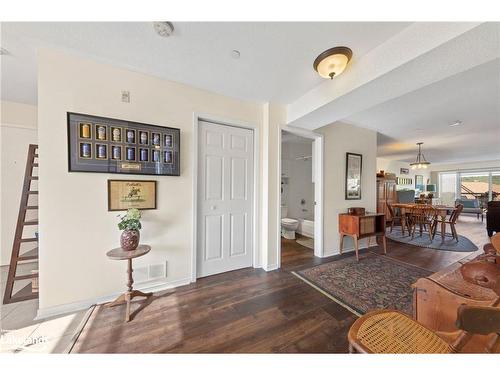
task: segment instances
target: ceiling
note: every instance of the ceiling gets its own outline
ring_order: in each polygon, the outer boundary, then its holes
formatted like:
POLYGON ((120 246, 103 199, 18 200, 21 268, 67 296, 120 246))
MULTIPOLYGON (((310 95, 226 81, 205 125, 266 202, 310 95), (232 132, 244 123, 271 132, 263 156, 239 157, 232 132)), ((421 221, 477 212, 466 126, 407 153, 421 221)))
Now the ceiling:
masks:
POLYGON ((427 86, 348 117, 344 122, 378 131, 378 157, 411 162, 415 160, 417 149, 416 142, 420 141, 424 142, 424 154, 429 161, 448 162, 492 160, 500 160, 500 58, 427 86), (457 120, 463 121, 461 126, 449 127, 457 120))
POLYGON ((2 99, 32 104, 37 101, 36 76, 36 50, 41 47, 51 47, 137 71, 237 98, 263 102, 272 101, 283 104, 288 104, 323 81, 312 68, 313 61, 319 53, 334 46, 347 45, 354 51, 353 62, 407 27, 411 23, 387 22, 328 22, 322 23, 300 22, 174 22, 175 32, 170 38, 162 38, 155 33, 151 22, 62 23, 54 22, 2 23, 1 44, 11 54, 2 56, 2 99), (239 59, 232 58, 231 50, 238 50, 242 54, 239 59))
POLYGON ((76 55, 241 99, 284 104, 287 108, 287 125, 313 129, 340 121, 378 131, 378 156, 394 160, 412 161, 416 154, 416 142, 424 141, 424 155, 433 163, 444 163, 489 160, 500 160, 500 23, 434 22, 399 23, 369 22, 332 22, 322 23, 300 22, 174 22, 175 32, 170 38, 163 38, 154 33, 152 22, 64 23, 47 22, 43 23, 1 23, 1 46, 10 53, 1 57, 1 99, 30 104, 37 103, 37 49, 45 47, 58 49, 76 55), (337 45, 348 45, 355 53, 344 74, 330 81, 319 77, 312 67, 315 57, 324 50, 337 45), (237 49, 242 56, 235 60, 230 53, 237 49), (455 120, 462 120, 463 126, 449 127, 455 120))

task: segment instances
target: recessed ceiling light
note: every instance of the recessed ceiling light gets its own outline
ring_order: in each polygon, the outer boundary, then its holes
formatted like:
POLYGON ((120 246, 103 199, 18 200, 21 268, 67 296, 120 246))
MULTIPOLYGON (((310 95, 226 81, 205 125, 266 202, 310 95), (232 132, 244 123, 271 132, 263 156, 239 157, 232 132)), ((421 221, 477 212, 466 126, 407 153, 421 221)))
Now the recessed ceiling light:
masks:
POLYGON ((458 126, 462 125, 462 121, 456 120, 458 121, 456 121, 448 126, 452 127, 458 126))
POLYGON ((173 34, 174 28, 171 22, 163 21, 160 22, 155 22, 153 23, 154 29, 158 35, 162 36, 163 37, 168 37, 173 34))
POLYGON ((314 69, 316 70, 321 77, 333 79, 335 75, 336 76, 340 75, 345 69, 352 56, 352 51, 350 48, 342 46, 343 47, 337 47, 331 48, 321 53, 315 60, 313 64, 314 69))
POLYGON ((241 55, 241 53, 237 50, 232 50, 231 53, 231 57, 234 59, 239 59, 241 55))
POLYGON ((9 53, 7 50, 1 47, 0 48, 0 55, 8 55, 9 53))

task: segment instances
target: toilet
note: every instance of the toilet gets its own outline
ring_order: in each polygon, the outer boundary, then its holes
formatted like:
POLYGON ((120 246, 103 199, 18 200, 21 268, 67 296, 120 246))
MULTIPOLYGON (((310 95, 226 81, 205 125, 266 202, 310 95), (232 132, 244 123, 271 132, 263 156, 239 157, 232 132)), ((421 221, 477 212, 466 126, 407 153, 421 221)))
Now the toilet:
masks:
POLYGON ((299 224, 298 220, 293 219, 289 218, 286 217, 288 213, 287 206, 281 206, 281 234, 284 238, 289 239, 295 239, 295 232, 297 229, 299 224))

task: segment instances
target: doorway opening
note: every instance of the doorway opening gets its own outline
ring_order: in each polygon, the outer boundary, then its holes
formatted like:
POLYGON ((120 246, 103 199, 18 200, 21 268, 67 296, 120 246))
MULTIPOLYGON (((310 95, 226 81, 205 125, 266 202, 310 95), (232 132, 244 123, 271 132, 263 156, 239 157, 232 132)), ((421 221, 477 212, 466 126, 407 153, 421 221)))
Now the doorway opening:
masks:
POLYGON ((296 128, 286 127, 281 130, 280 204, 279 227, 280 242, 280 263, 285 262, 289 264, 296 260, 302 260, 316 256, 323 257, 323 222, 322 203, 323 167, 323 139, 320 134, 296 128))

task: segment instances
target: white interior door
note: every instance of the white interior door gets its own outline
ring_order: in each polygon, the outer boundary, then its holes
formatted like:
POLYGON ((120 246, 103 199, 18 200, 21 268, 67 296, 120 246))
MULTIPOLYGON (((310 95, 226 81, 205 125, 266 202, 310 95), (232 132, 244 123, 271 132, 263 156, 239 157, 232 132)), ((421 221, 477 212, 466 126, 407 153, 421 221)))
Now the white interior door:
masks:
POLYGON ((199 126, 198 174, 197 235, 197 276, 200 277, 252 266, 253 228, 253 131, 246 129, 200 121, 199 126))

